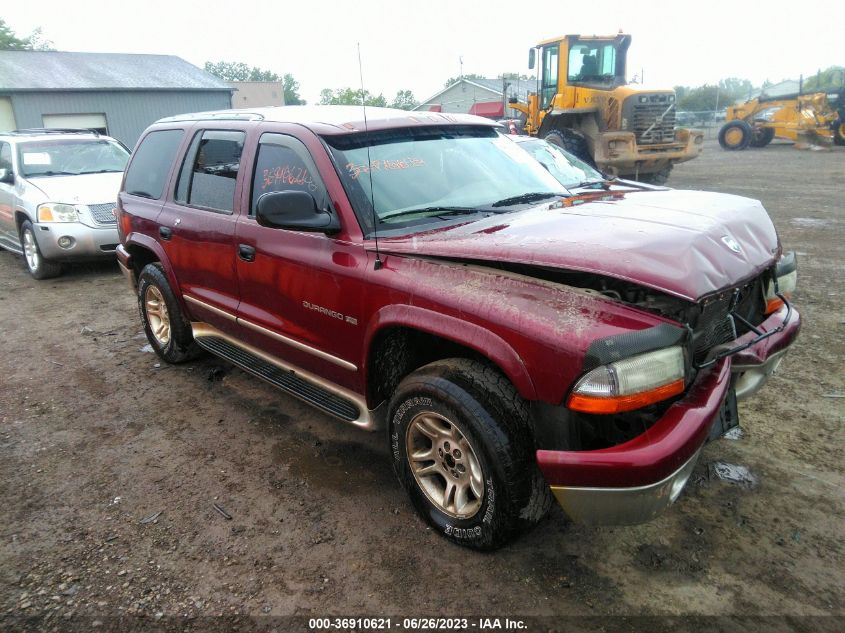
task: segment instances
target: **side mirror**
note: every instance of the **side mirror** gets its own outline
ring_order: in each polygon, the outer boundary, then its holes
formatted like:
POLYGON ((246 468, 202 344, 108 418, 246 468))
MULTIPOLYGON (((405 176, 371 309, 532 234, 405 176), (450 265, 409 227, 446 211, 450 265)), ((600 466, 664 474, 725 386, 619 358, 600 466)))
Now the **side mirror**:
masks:
POLYGON ((258 223, 262 226, 273 228, 326 233, 330 234, 338 232, 340 228, 337 218, 329 212, 319 210, 313 196, 308 192, 290 190, 266 193, 259 197, 257 205, 256 218, 258 223))
POLYGON ((529 55, 528 68, 530 69, 534 69, 536 60, 536 49, 532 47, 529 51, 529 55))
POLYGON ((7 184, 14 184, 14 175, 12 171, 8 169, 4 168, 0 168, 0 183, 7 184))

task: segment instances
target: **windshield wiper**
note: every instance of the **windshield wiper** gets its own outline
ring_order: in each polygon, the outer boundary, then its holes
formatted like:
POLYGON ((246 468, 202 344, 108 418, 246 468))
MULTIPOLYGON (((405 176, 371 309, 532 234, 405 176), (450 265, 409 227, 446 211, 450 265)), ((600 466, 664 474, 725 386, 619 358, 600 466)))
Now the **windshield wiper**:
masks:
POLYGON ((49 170, 49 171, 30 173, 25 177, 55 176, 60 175, 79 175, 75 172, 59 171, 55 171, 49 170))
POLYGON ((534 202, 548 198, 555 197, 561 197, 570 195, 566 192, 551 193, 547 192, 535 192, 518 195, 500 200, 489 206, 494 207, 502 207, 514 205, 534 202))
POLYGON ((430 206, 410 209, 406 209, 398 211, 379 217, 379 222, 398 217, 426 213, 430 213, 437 217, 444 216, 467 215, 483 212, 480 209, 473 207, 437 206, 430 206))
POLYGON ((101 170, 83 171, 78 173, 81 175, 93 174, 104 173, 119 173, 125 171, 122 169, 99 169, 101 170))

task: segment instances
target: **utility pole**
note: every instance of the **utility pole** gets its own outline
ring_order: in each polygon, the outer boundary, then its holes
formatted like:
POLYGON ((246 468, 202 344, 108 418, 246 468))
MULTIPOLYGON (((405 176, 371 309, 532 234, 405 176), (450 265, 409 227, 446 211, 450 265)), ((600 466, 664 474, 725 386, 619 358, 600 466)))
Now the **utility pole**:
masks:
POLYGON ((459 69, 460 67, 459 76, 460 80, 464 79, 463 78, 463 69, 462 71, 463 65, 463 60, 462 56, 459 56, 459 69))

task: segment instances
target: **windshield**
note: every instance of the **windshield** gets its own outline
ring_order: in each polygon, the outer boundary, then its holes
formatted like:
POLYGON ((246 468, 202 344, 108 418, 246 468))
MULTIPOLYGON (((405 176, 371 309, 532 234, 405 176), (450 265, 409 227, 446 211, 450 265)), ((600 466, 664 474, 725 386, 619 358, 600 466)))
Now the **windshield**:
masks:
POLYGON ((557 181, 567 188, 573 188, 590 182, 603 181, 602 174, 571 154, 543 140, 537 139, 520 141, 516 143, 543 165, 557 181))
POLYGON ((568 62, 568 82, 573 83, 585 82, 594 83, 611 83, 619 76, 624 81, 623 71, 620 72, 619 66, 625 66, 617 63, 617 47, 614 41, 579 41, 571 45, 568 62))
POLYGON ((324 137, 334 157, 341 179, 366 234, 373 232, 373 214, 378 232, 452 221, 458 216, 479 216, 510 211, 517 207, 568 194, 558 182, 541 166, 510 140, 492 128, 471 126, 441 126, 437 127, 395 129, 365 134, 324 137))
POLYGON ((116 142, 103 139, 65 139, 22 143, 19 147, 19 162, 21 175, 28 177, 70 175, 123 171, 129 158, 129 153, 116 142))

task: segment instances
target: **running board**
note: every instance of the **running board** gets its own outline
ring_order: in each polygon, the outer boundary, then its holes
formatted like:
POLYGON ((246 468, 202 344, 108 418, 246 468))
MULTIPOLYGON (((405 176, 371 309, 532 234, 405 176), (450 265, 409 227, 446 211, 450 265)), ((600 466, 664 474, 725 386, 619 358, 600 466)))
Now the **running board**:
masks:
POLYGON ((377 430, 377 425, 363 398, 357 394, 284 362, 270 355, 229 336, 207 324, 195 322, 191 324, 195 341, 200 347, 220 357, 332 416, 366 430, 377 430))

